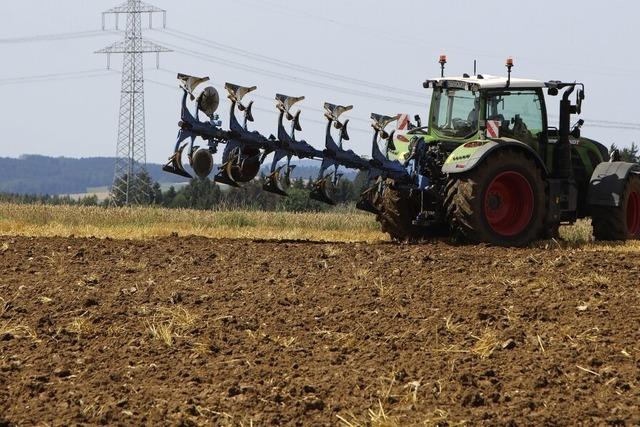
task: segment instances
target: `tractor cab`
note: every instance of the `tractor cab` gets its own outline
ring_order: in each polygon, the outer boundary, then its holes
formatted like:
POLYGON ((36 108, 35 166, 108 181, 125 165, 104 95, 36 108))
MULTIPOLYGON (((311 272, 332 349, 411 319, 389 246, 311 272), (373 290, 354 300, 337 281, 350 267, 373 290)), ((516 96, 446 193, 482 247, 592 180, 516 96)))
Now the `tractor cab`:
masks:
MULTIPOLYGON (((520 142, 533 150, 548 169, 554 169, 554 160, 557 166, 558 143, 563 135, 575 157, 581 160, 575 164, 579 170, 584 165, 584 175, 591 175, 596 165, 609 157, 607 148, 601 144, 580 136, 580 129, 585 121, 577 120, 571 129, 571 115, 580 113, 584 90, 580 83, 564 83, 557 81, 543 81, 511 77, 512 60, 507 61, 509 72, 507 77, 478 74, 474 76, 464 75, 460 77, 443 77, 427 80, 423 87, 433 89, 430 108, 429 126, 409 133, 417 136, 421 132, 425 142, 441 144, 446 152, 457 155, 449 157, 447 163, 451 163, 468 154, 469 148, 476 149, 484 143, 467 144, 476 141, 520 142), (565 111, 560 113, 565 123, 559 123, 556 127, 549 124, 545 99, 545 90, 549 96, 557 96, 562 89, 568 98, 561 101, 565 111), (572 105, 568 97, 576 89, 576 104, 572 105)), ((467 169, 460 166, 456 169, 467 169)))
POLYGON ((547 118, 543 89, 546 84, 540 80, 516 79, 486 75, 479 75, 472 77, 465 75, 461 77, 451 77, 428 80, 424 86, 433 89, 429 118, 429 134, 433 140, 446 142, 451 149, 470 141, 486 138, 510 138, 520 141, 539 152, 541 141, 546 140, 547 118))

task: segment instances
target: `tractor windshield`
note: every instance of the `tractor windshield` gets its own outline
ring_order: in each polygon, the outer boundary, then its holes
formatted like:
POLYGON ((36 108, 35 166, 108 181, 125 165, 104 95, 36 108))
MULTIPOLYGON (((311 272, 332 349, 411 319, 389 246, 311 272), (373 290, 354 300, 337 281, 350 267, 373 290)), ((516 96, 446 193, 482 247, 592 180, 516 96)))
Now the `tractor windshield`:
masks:
POLYGON ((435 89, 431 121, 432 127, 442 134, 447 136, 459 138, 466 138, 471 136, 477 132, 478 128, 478 120, 480 104, 479 98, 477 93, 471 91, 459 89, 435 89))

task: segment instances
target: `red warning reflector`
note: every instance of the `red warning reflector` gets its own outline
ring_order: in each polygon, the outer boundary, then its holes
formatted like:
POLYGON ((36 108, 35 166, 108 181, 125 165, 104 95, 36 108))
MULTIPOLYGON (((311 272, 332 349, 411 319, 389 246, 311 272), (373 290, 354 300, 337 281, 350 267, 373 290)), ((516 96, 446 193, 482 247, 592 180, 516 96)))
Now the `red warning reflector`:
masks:
POLYGON ((492 138, 499 138, 500 121, 496 120, 487 120, 486 125, 486 131, 487 137, 492 138))
POLYGON ((408 130, 409 120, 409 115, 405 113, 400 113, 399 116, 397 123, 397 130, 401 131, 405 131, 408 130))

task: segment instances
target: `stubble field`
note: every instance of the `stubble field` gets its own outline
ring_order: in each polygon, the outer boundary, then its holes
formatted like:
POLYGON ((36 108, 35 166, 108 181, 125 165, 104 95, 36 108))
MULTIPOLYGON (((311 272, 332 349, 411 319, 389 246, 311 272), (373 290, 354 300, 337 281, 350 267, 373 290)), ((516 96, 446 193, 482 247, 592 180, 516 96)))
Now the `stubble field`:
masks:
MULTIPOLYGON (((25 212, 19 217, 0 206, 0 399, 0 424, 33 425, 88 424, 121 425, 477 425, 633 425, 640 422, 640 289, 637 245, 570 244, 552 241, 517 250, 479 246, 455 246, 443 241, 411 245, 390 244, 361 218, 362 229, 325 239, 295 235, 286 240, 259 238, 230 239, 162 233, 162 237, 138 236, 82 237, 81 228, 98 236, 106 224, 90 224, 90 214, 69 233, 55 208, 36 221, 25 212), (8 229, 10 224, 24 223, 21 233, 8 229)), ((573 229, 564 231, 567 239, 579 232, 573 229)))

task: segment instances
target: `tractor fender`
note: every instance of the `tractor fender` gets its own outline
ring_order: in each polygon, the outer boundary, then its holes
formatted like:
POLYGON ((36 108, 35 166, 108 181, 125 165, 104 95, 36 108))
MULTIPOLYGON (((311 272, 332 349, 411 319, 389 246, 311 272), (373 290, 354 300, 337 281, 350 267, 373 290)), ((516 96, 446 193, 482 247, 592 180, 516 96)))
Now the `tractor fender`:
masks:
POLYGON ((450 154, 442 168, 442 172, 446 174, 457 174, 469 171, 474 168, 490 155, 497 150, 508 148, 514 148, 522 151, 531 156, 542 171, 545 177, 548 173, 547 167, 536 151, 529 146, 517 140, 508 138, 500 138, 498 139, 489 139, 472 141, 459 146, 450 154))
POLYGON ((627 179, 630 174, 640 174, 640 165, 626 162, 604 162, 597 165, 592 175, 589 186, 587 203, 591 205, 620 207, 622 193, 623 193, 627 179))

